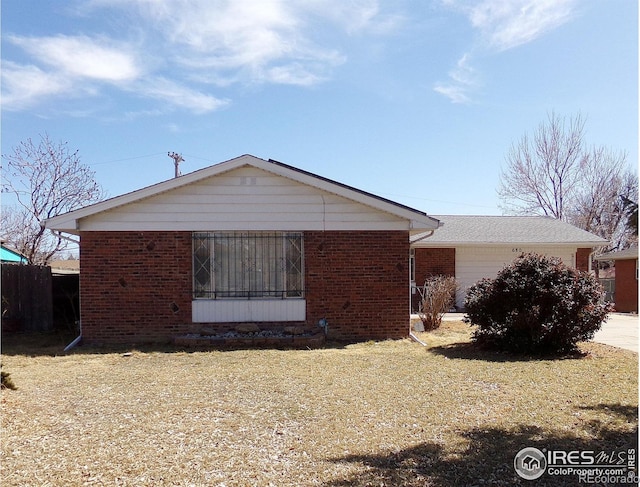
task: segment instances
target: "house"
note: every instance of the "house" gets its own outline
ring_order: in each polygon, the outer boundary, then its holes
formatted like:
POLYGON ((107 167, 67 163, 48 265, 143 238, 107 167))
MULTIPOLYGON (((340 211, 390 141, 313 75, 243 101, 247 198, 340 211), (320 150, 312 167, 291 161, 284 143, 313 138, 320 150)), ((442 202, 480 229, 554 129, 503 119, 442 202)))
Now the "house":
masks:
POLYGON ((268 327, 289 325, 318 330, 318 323, 326 323, 329 338, 344 340, 362 340, 406 337, 409 333, 409 237, 438 228, 439 222, 425 213, 279 162, 245 155, 216 165, 49 219, 45 227, 80 236, 80 311, 83 341, 91 343, 160 342, 207 328, 207 333, 229 331, 242 322, 268 327))
MULTIPOLYGON (((590 270, 590 255, 594 249, 607 244, 604 239, 562 221, 548 217, 528 216, 448 216, 433 216, 443 224, 442 228, 411 237, 411 274, 412 286, 423 284, 427 277, 437 275, 455 276, 460 287, 456 297, 456 308, 462 309, 467 289, 481 278, 494 278, 502 268, 524 252, 532 252, 561 258, 564 263, 584 271, 590 270)), ((418 294, 413 290, 412 307, 417 310, 418 294)))
POLYGON ((616 311, 638 313, 638 246, 624 250, 606 253, 595 258, 599 261, 615 261, 615 289, 613 293, 613 299, 616 311))
POLYGON ((16 251, 7 247, 2 241, 0 248, 0 259, 1 263, 16 264, 24 264, 28 263, 28 259, 23 255, 16 251))

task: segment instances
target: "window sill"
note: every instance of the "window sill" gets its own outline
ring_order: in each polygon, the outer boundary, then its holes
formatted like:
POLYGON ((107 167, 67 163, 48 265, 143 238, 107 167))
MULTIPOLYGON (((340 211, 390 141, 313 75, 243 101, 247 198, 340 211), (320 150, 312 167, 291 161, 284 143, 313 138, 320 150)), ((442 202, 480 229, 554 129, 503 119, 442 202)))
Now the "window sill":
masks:
POLYGON ((192 300, 192 322, 197 323, 228 323, 251 322, 297 322, 306 320, 306 300, 301 298, 279 299, 261 298, 257 299, 218 299, 214 300, 196 299, 192 300))

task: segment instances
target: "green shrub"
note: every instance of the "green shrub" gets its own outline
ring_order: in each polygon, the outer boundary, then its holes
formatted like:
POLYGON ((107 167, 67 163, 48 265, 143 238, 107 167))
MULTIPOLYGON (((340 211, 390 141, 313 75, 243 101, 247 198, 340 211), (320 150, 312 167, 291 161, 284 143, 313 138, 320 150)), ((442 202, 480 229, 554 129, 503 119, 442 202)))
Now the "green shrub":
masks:
POLYGON ((495 279, 483 279, 469 289, 465 302, 466 313, 465 322, 479 326, 473 335, 473 340, 478 344, 500 350, 521 353, 541 354, 550 353, 563 353, 575 351, 577 342, 591 339, 612 309, 612 304, 604 302, 604 293, 600 284, 594 276, 568 267, 557 258, 541 256, 536 254, 523 254, 510 265, 504 268, 495 279))

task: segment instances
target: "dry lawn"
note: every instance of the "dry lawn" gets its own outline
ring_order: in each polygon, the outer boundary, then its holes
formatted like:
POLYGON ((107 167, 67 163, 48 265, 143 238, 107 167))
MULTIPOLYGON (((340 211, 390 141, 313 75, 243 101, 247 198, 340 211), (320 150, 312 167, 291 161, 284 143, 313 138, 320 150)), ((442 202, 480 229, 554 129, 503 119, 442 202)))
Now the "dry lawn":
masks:
MULTIPOLYGON (((300 351, 256 350, 198 352, 158 351, 107 352, 79 348, 73 354, 56 356, 4 346, 3 365, 19 389, 2 392, 1 482, 3 486, 63 486, 86 485, 131 486, 351 486, 420 486, 531 485, 513 474, 513 456, 523 447, 566 449, 616 450, 637 446, 638 355, 598 344, 585 344, 586 358, 527 360, 479 352, 468 346, 468 326, 445 322, 439 331, 421 334, 429 348, 404 340, 300 351)), ((548 477, 534 485, 575 485, 575 479, 548 477)))

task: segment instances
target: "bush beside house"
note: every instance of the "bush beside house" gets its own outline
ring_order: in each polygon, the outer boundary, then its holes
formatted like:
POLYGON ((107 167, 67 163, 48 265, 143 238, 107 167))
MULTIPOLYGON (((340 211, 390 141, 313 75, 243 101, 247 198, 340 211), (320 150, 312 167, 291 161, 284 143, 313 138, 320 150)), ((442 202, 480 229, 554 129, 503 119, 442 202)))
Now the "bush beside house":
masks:
POLYGON ((501 271, 495 279, 483 279, 469 289, 465 302, 467 314, 465 321, 478 327, 473 336, 474 341, 481 345, 500 350, 518 353, 564 353, 574 351, 578 342, 591 339, 612 309, 611 304, 605 302, 603 289, 595 277, 587 273, 575 270, 563 264, 560 259, 533 254, 523 254, 512 264, 501 271))

